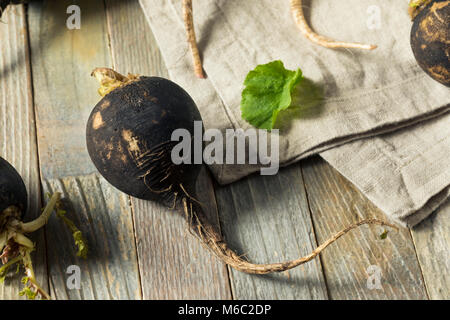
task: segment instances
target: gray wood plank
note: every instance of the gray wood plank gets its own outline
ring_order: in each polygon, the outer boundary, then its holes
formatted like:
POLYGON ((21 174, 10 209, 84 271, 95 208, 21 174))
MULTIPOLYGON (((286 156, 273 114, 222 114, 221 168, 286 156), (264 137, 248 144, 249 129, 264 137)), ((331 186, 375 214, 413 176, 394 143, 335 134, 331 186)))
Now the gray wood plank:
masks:
MULTIPOLYGON (((346 235, 321 254, 324 269, 330 298, 335 299, 426 299, 427 297, 413 243, 408 229, 402 229, 398 232, 394 231, 389 232, 387 239, 381 241, 380 236, 384 229, 378 226, 364 226, 346 235), (370 266, 381 272, 380 283, 382 288, 376 289, 367 284, 369 280, 374 279, 370 266)), ((348 225, 363 219, 373 217, 381 219, 386 219, 385 215, 366 198, 347 180, 318 156, 302 161, 302 166, 308 198, 317 237, 320 243, 339 230, 348 225)))
MULTIPOLYGON (((35 125, 35 120, 32 97, 32 89, 28 41, 27 34, 26 17, 24 7, 20 6, 12 6, 3 14, 0 26, 0 37, 1 41, 0 52, 0 155, 11 163, 21 175, 27 188, 29 198, 28 212, 24 220, 30 220, 39 215, 41 206, 39 173, 35 125)), ((38 281, 44 289, 48 289, 44 231, 41 230, 31 235, 32 240, 38 244, 36 250, 32 255, 38 281)), ((11 299, 18 299, 22 285, 20 281, 22 274, 6 279, 5 284, 0 286, 0 300, 11 299)))
POLYGON ((128 196, 118 192, 98 174, 92 174, 87 176, 71 177, 47 180, 44 185, 44 191, 49 192, 60 191, 65 199, 64 203, 69 217, 80 227, 89 244, 89 254, 86 260, 76 257, 76 251, 71 234, 57 218, 49 221, 47 240, 49 244, 48 257, 51 294, 55 299, 89 299, 139 299, 141 295, 139 283, 136 279, 138 272, 134 247, 134 235, 128 196), (79 290, 67 288, 66 283, 69 276, 67 268, 74 265, 80 267, 81 281, 79 290))
POLYGON ((61 228, 59 221, 52 221, 47 228, 47 244, 49 260, 48 266, 52 293, 59 299, 137 299, 141 297, 136 249, 134 240, 131 210, 126 196, 117 191, 92 173, 96 171, 87 153, 85 141, 85 128, 88 117, 93 107, 100 99, 97 92, 98 83, 89 75, 96 66, 111 66, 111 60, 108 39, 105 9, 103 1, 77 1, 77 5, 81 8, 81 29, 70 30, 66 27, 67 7, 74 2, 68 1, 54 1, 32 2, 29 6, 29 21, 32 64, 40 164, 46 190, 62 190, 69 204, 69 215, 77 222, 89 241, 91 251, 86 261, 81 261, 74 257, 73 242, 67 230, 61 228), (65 283, 68 276, 65 271, 72 263, 81 267, 81 290, 67 290, 65 283))
MULTIPOLYGON (((216 194, 222 228, 226 240, 238 254, 244 254, 251 262, 264 263, 291 260, 310 253, 317 246, 299 164, 284 168, 275 176, 264 176, 254 175, 228 186, 216 188, 216 194)), ((327 299, 328 297, 320 259, 315 260, 284 273, 259 276, 245 274, 231 269, 233 294, 236 299, 327 299)))
MULTIPOLYGON (((187 225, 182 216, 158 204, 132 198, 132 204, 134 211, 136 237, 143 294, 144 299, 230 299, 231 295, 226 267, 208 252, 187 230, 187 225)), ((167 77, 167 72, 156 43, 137 0, 128 1, 106 0, 107 13, 114 67, 120 72, 167 77)), ((217 222, 217 211, 211 179, 207 173, 203 172, 199 180, 198 191, 199 196, 208 209, 208 214, 217 222)))
POLYGON ((413 238, 425 283, 430 299, 441 299, 450 300, 450 247, 450 201, 447 201, 429 217, 424 221, 410 230, 413 238))
MULTIPOLYGON (((200 241, 190 234, 188 230, 188 225, 179 213, 154 203, 132 199, 135 214, 137 243, 139 255, 140 268, 142 279, 143 299, 232 299, 228 283, 226 267, 202 245, 200 241)), ((213 201, 213 189, 210 179, 204 176, 199 178, 199 184, 197 188, 198 198, 207 208, 206 213, 210 218, 217 218, 217 210, 213 201)), ((203 171, 203 176, 207 171, 203 171)))

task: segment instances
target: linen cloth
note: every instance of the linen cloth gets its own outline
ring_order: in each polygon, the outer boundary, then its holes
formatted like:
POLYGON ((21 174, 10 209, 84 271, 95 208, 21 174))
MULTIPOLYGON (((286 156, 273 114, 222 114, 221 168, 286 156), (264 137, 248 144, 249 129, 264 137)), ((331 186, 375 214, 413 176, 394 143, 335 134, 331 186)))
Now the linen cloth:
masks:
MULTIPOLYGON (((340 40, 375 44, 379 47, 373 51, 322 48, 305 39, 297 27, 291 13, 289 0, 193 0, 196 36, 208 79, 202 80, 195 78, 183 23, 181 0, 139 0, 160 48, 171 78, 188 91, 198 105, 206 129, 246 129, 252 127, 241 118, 240 103, 244 80, 248 72, 258 65, 275 60, 282 60, 286 68, 294 70, 301 67, 303 75, 324 89, 324 103, 318 107, 300 111, 288 110, 282 113, 278 122, 280 147, 280 165, 287 165, 318 152, 333 166, 357 186, 362 192, 391 218, 404 225, 414 226, 450 197, 450 93, 448 88, 432 80, 420 69, 415 61, 409 45, 411 22, 407 12, 407 1, 363 0, 332 1, 328 0, 304 1, 305 13, 311 25, 318 33, 340 40)), ((225 165, 209 166, 220 184, 230 183, 260 169, 255 165, 225 165)))

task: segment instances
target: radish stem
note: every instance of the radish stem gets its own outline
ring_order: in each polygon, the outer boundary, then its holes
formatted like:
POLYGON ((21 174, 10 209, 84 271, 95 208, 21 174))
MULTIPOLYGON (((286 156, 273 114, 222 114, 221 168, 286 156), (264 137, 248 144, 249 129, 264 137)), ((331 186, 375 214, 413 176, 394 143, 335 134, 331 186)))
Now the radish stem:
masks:
POLYGON ((315 43, 324 47, 329 48, 351 48, 368 50, 372 50, 378 47, 375 45, 365 44, 344 42, 336 41, 332 39, 319 35, 312 30, 309 26, 304 16, 303 7, 303 0, 291 0, 291 10, 296 23, 302 33, 306 38, 315 43))
POLYGON ((13 238, 14 242, 24 247, 29 249, 33 249, 34 248, 34 244, 31 240, 21 233, 15 233, 12 238, 13 238))
POLYGON ((97 68, 92 71, 91 76, 95 77, 99 81, 100 85, 98 92, 102 97, 106 95, 110 92, 117 88, 136 80, 140 77, 129 73, 127 77, 117 72, 110 68, 97 68))
POLYGON ((0 282, 3 282, 5 277, 8 272, 9 268, 16 263, 20 262, 22 259, 23 258, 19 255, 11 259, 7 262, 3 264, 0 268, 0 282))
POLYGON ((193 18, 192 0, 183 0, 183 16, 187 35, 188 43, 190 47, 194 65, 194 72, 198 78, 205 78, 203 70, 202 63, 197 45, 195 32, 193 18))
POLYGON ((31 250, 26 250, 26 249, 21 252, 23 265, 24 265, 27 277, 24 278, 23 281, 25 285, 28 285, 32 288, 25 288, 22 292, 27 295, 28 289, 34 288, 35 291, 30 293, 34 294, 40 294, 43 299, 47 300, 51 300, 50 296, 45 290, 41 288, 36 280, 31 258, 30 253, 31 250))
POLYGON ((433 0, 410 0, 409 7, 409 14, 412 20, 416 19, 414 18, 433 0))
POLYGON ((61 194, 59 192, 55 192, 57 193, 54 193, 40 216, 34 220, 30 222, 24 223, 20 223, 19 226, 22 232, 26 233, 30 233, 35 231, 39 229, 44 226, 47 222, 50 216, 53 211, 56 204, 60 199, 61 198, 61 194))

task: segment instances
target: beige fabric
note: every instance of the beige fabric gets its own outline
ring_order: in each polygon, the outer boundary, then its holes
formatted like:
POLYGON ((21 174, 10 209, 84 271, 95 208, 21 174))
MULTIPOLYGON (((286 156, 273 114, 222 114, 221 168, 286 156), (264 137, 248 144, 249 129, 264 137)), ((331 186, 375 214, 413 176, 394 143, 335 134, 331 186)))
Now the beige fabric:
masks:
POLYGON ((339 171, 350 180, 373 202, 381 209, 396 220, 408 225, 414 225, 426 217, 450 196, 450 113, 443 116, 392 133, 352 142, 335 149, 323 152, 322 156, 339 171))
MULTIPOLYGON (((409 46, 409 33, 411 25, 407 12, 407 1, 361 0, 331 1, 327 0, 305 1, 305 5, 311 6, 310 24, 320 33, 337 39, 377 44, 379 48, 371 52, 354 50, 334 50, 323 48, 311 43, 302 36, 292 18, 288 0, 194 0, 194 17, 198 41, 208 79, 202 80, 195 78, 182 20, 181 0, 139 0, 160 47, 171 77, 191 94, 199 107, 206 128, 247 128, 251 126, 240 117, 240 97, 246 73, 257 65, 279 59, 290 69, 301 68, 305 76, 324 87, 326 100, 322 107, 301 112, 287 111, 280 118, 280 163, 286 165, 310 155, 334 148, 324 153, 325 159, 357 185, 366 196, 391 217, 402 223, 413 225, 425 217, 448 196, 450 144, 442 134, 450 125, 450 119, 445 115, 450 109, 450 90, 432 80, 421 71, 415 62, 409 46), (433 118, 439 118, 391 134, 365 139, 361 138, 382 134, 433 118), (379 29, 369 28, 376 20, 379 11, 379 29)), ((224 165, 211 167, 213 173, 220 183, 229 183, 257 170, 257 166, 224 165)))

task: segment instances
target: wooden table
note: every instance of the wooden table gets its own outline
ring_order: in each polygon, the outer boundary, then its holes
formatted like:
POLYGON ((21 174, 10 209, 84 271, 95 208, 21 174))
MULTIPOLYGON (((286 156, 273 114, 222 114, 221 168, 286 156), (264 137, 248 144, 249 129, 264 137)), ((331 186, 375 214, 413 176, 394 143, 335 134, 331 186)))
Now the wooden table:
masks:
MULTIPOLYGON (((66 29, 67 8, 73 1, 45 1, 8 9, 0 26, 0 155, 12 163, 22 175, 29 191, 31 208, 28 218, 38 214, 44 192, 60 190, 70 202, 68 215, 76 221, 88 239, 91 251, 87 260, 76 258, 72 237, 54 217, 45 229, 32 237, 38 243, 34 258, 39 280, 55 299, 384 299, 450 299, 450 268, 449 264, 450 230, 450 204, 445 205, 417 228, 390 233, 386 240, 379 239, 382 228, 365 226, 347 235, 321 254, 320 258, 289 272, 264 276, 247 275, 230 269, 205 250, 198 241, 187 232, 187 226, 181 216, 157 204, 131 198, 117 191, 98 175, 87 155, 84 134, 87 117, 99 98, 96 81, 90 77, 90 70, 100 66, 110 66, 120 71, 167 77, 167 72, 152 34, 137 1, 104 0, 106 1, 75 1, 81 8, 81 30, 66 29), (81 289, 66 288, 67 269, 71 265, 79 265, 81 272, 81 289), (381 289, 374 289, 366 284, 374 270, 380 271, 381 289)), ((372 204, 350 183, 320 158, 316 156, 281 170, 277 176, 253 176, 225 187, 215 185, 206 170, 198 186, 211 214, 219 220, 224 236, 233 248, 253 261, 262 263, 295 258, 308 253, 327 237, 348 224, 369 217, 383 218, 383 213, 372 204)), ((0 289, 0 299, 14 299, 18 297, 19 279, 12 277, 0 289)))

